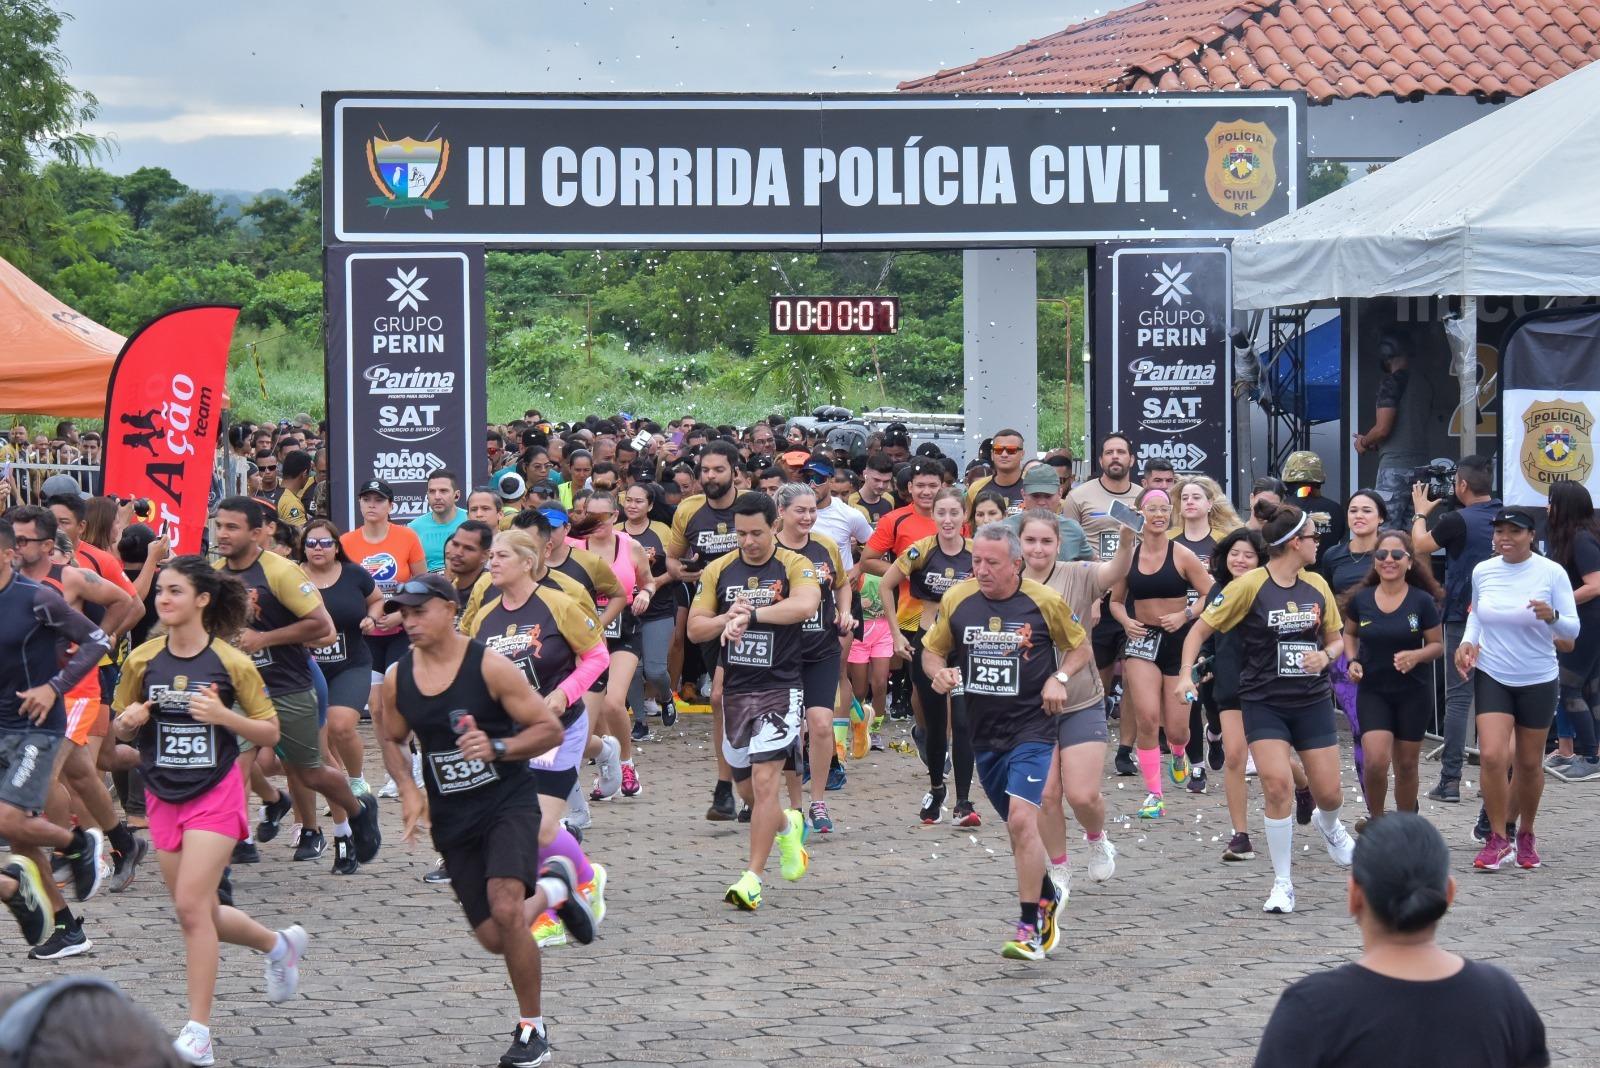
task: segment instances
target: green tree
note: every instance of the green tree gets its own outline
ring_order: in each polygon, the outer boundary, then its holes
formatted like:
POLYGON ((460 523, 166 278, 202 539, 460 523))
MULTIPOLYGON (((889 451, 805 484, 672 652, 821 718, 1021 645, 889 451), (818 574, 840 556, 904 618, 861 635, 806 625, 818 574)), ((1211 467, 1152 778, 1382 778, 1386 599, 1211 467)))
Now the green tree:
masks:
POLYGON ((1337 161, 1320 160, 1311 162, 1308 172, 1308 184, 1307 203, 1317 200, 1342 187, 1349 181, 1349 171, 1346 165, 1337 161))
POLYGON ((135 229, 142 229, 149 225, 156 213, 167 204, 188 192, 188 188, 163 167, 142 167, 119 179, 116 194, 124 210, 128 213, 135 229))
POLYGON ((844 397, 855 345, 841 338, 806 335, 772 335, 764 338, 744 368, 744 378, 753 392, 769 385, 787 400, 792 398, 794 410, 808 412, 818 405, 840 403, 844 397))

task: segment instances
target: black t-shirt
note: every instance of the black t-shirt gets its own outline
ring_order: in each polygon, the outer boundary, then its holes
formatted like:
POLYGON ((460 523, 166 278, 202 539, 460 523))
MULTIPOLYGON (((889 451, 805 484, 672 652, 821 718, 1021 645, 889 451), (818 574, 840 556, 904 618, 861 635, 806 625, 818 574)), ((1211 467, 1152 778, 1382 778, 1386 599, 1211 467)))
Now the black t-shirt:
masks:
POLYGON ((1345 506, 1338 501, 1324 497, 1318 490, 1305 495, 1292 494, 1287 502, 1302 510, 1314 523, 1319 537, 1318 564, 1322 561, 1324 554, 1347 540, 1348 532, 1345 506))
POLYGON ((1419 697, 1432 686, 1429 674, 1419 666, 1407 675, 1396 671, 1393 664, 1394 655, 1400 651, 1420 649, 1425 643, 1424 632, 1440 625, 1439 609, 1433 598, 1418 588, 1409 586, 1405 596, 1394 612, 1384 612, 1377 602, 1377 586, 1360 589, 1347 603, 1348 620, 1354 623, 1359 644, 1359 660, 1363 669, 1362 688, 1389 693, 1406 693, 1417 691, 1419 697))
POLYGON ((897 558, 895 565, 907 578, 911 595, 921 602, 937 605, 946 593, 956 585, 972 577, 972 542, 964 539, 962 548, 954 554, 947 553, 940 547, 938 537, 934 535, 918 541, 897 558))
MULTIPOLYGON (((575 670, 578 658, 602 640, 598 626, 573 597, 541 584, 526 601, 513 610, 498 595, 462 625, 463 632, 510 660, 541 695, 548 696, 575 670)), ((585 708, 582 699, 571 703, 561 718, 564 728, 576 723, 585 708)))
POLYGON ((367 599, 375 588, 374 580, 364 567, 349 561, 341 564, 340 575, 333 585, 320 589, 324 605, 329 612, 337 631, 337 637, 331 645, 312 649, 312 654, 326 675, 337 675, 354 668, 368 669, 371 662, 370 652, 360 628, 361 622, 367 615, 367 599))
MULTIPOLYGON (((1345 542, 1335 546, 1322 557, 1320 569, 1335 594, 1339 596, 1365 579, 1372 565, 1372 550, 1357 553, 1350 549, 1349 543, 1345 542)), ((1418 562, 1426 567, 1426 559, 1418 562)))
POLYGON ((799 553, 811 563, 821 592, 818 611, 801 624, 801 639, 802 661, 807 664, 818 663, 840 655, 841 649, 836 623, 838 611, 838 583, 845 570, 835 542, 824 534, 811 534, 803 549, 789 551, 799 553))
POLYGON ((1407 981, 1384 976, 1354 963, 1317 973, 1296 982, 1283 993, 1267 1025, 1255 1061, 1256 1068, 1370 1068, 1384 1064, 1414 1068, 1542 1068, 1550 1064, 1542 1020, 1514 978, 1496 966, 1467 960, 1456 975, 1437 981, 1407 981))
POLYGON ((1242 700, 1282 710, 1308 708, 1332 696, 1326 671, 1311 672, 1302 665, 1305 654, 1325 648, 1343 630, 1339 609, 1324 579, 1312 571, 1300 571, 1291 586, 1280 586, 1264 566, 1250 571, 1213 593, 1202 617, 1215 631, 1226 632, 1239 628, 1242 669, 1237 692, 1242 700))
MULTIPOLYGON (((1564 655, 1572 657, 1575 663, 1589 664, 1600 651, 1600 598, 1594 598, 1576 607, 1581 629, 1573 653, 1564 655)), ((1583 576, 1600 570, 1600 540, 1586 530, 1579 533, 1572 546, 1572 562, 1565 568, 1575 590, 1583 584, 1583 576)))

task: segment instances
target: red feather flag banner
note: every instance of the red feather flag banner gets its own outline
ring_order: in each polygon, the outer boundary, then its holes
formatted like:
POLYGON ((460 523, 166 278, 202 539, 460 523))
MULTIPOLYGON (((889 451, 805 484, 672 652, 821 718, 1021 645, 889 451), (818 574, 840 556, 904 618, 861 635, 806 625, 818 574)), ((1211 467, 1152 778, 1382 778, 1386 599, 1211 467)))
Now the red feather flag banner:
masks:
POLYGON ((104 493, 125 499, 146 497, 153 503, 150 525, 169 536, 174 554, 200 553, 211 490, 231 339, 240 308, 229 305, 205 305, 176 309, 149 322, 127 340, 112 370, 106 405, 102 471, 104 493))

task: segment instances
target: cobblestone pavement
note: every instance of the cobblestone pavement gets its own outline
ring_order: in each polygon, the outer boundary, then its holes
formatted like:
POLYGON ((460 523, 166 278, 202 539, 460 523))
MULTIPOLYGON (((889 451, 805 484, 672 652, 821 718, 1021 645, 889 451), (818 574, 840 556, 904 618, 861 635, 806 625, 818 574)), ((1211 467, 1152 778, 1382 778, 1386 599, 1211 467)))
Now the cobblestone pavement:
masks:
MULTIPOLYGON (((1358 933, 1344 913, 1345 881, 1307 827, 1296 829, 1298 911, 1291 917, 1264 917, 1259 908, 1271 882, 1267 857, 1235 865, 1219 860, 1228 829, 1218 780, 1207 797, 1177 796, 1160 825, 1116 824, 1117 877, 1103 886, 1076 879, 1058 952, 1042 965, 1003 960, 997 952, 1016 914, 1005 834, 974 787, 986 825, 973 831, 917 825, 917 757, 890 751, 850 765, 847 789, 830 797, 839 832, 813 845, 812 873, 797 885, 780 880, 773 859, 760 912, 736 914, 720 897, 744 864, 745 827, 704 821, 711 777, 708 717, 689 716, 639 749, 643 796, 595 806, 592 853, 612 871, 608 916, 597 943, 545 953, 545 1007, 559 1064, 876 1065, 1181 1065, 1248 1064, 1263 1022, 1288 981, 1358 954, 1358 933)), ((330 1065, 493 1065, 505 1047, 516 1009, 500 963, 472 943, 450 891, 419 882, 434 854, 399 846, 399 804, 384 802, 385 852, 355 878, 333 878, 321 864, 291 864, 286 837, 263 848, 264 863, 234 870, 239 903, 269 925, 301 921, 313 935, 299 999, 276 1007, 263 1003, 260 959, 232 947, 225 949, 213 1026, 222 1064, 300 1068, 330 1065)), ((1600 791, 1550 780, 1541 826, 1544 869, 1483 875, 1470 872, 1476 789, 1462 806, 1423 805, 1451 841, 1460 893, 1442 934, 1447 946, 1509 967, 1541 1010, 1558 1063, 1600 1066, 1594 883, 1595 848, 1585 833, 1600 791)), ((0 988, 90 968, 122 984, 175 1030, 184 1021, 182 944, 152 863, 128 892, 85 907, 93 955, 51 964, 23 960, 0 976, 0 988)), ((1110 812, 1126 821, 1142 797, 1135 779, 1107 779, 1110 812)), ((1259 796, 1252 793, 1252 828, 1260 841, 1259 796)))

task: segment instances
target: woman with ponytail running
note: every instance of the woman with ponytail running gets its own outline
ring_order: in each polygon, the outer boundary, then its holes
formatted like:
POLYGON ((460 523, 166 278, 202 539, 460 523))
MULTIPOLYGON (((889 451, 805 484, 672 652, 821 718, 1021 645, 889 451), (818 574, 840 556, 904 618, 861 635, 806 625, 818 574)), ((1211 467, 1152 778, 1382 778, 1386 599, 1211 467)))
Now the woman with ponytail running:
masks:
POLYGON ((174 1046, 189 1065, 214 1064, 210 1024, 219 963, 219 941, 252 948, 266 956, 266 1000, 276 1003, 294 996, 299 984, 299 962, 309 939, 298 924, 274 932, 233 906, 219 904, 218 889, 236 844, 248 835, 243 779, 237 765, 240 739, 262 749, 276 745, 279 734, 276 713, 253 662, 226 641, 244 629, 250 616, 246 587, 199 556, 183 556, 164 563, 155 581, 155 610, 167 633, 140 646, 125 661, 114 700, 116 738, 138 745, 152 841, 180 923, 186 954, 189 1017, 174 1046))
MULTIPOLYGON (((1169 529, 1169 537, 1195 554, 1208 573, 1212 573, 1211 561, 1217 542, 1242 524, 1219 485, 1207 476, 1192 476, 1179 483, 1177 490, 1181 522, 1169 529)), ((1206 793, 1207 781, 1205 763, 1209 763, 1212 771, 1222 771, 1225 753, 1213 683, 1207 682, 1198 687, 1199 699, 1190 708, 1190 738, 1186 751, 1191 767, 1188 789, 1191 793, 1206 793)), ((1199 612, 1200 591, 1192 587, 1187 591, 1187 604, 1199 612)))

